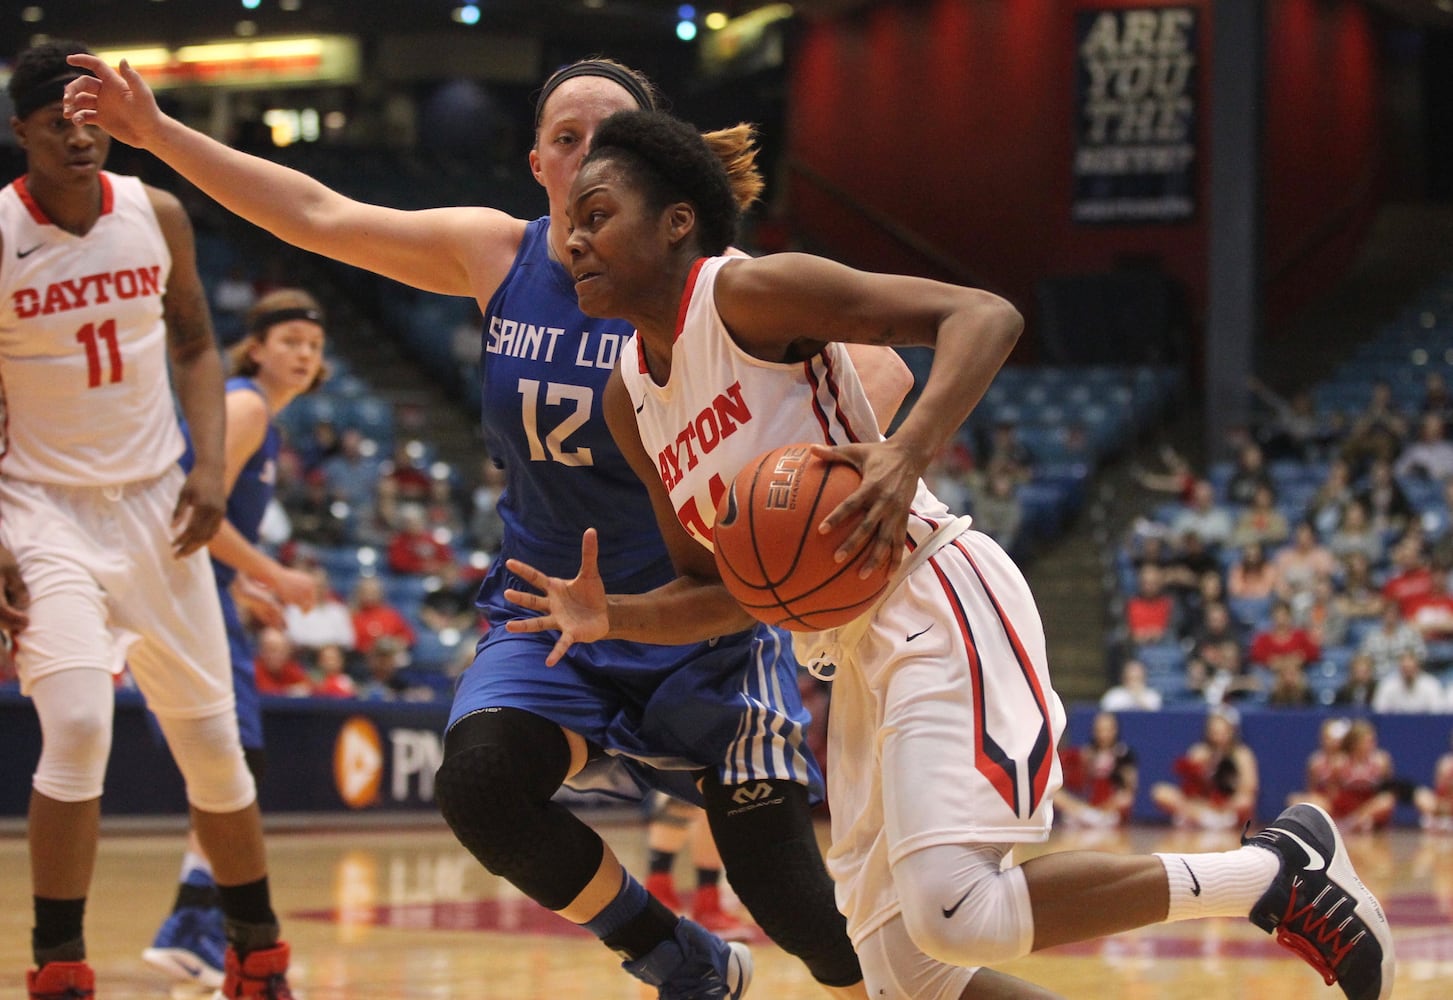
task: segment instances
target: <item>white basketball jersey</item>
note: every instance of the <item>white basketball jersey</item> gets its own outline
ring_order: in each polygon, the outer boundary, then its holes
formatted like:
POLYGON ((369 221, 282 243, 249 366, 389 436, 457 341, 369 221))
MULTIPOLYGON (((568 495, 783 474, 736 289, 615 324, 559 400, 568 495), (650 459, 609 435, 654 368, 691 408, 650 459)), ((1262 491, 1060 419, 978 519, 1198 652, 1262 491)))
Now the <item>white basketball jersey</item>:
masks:
POLYGON ((101 172, 102 212, 92 231, 80 237, 52 224, 20 178, 0 191, 0 234, 4 237, 0 279, 0 473, 22 480, 63 485, 110 485, 153 478, 179 459, 183 448, 168 377, 168 351, 162 304, 172 262, 169 249, 143 185, 138 179, 101 172))
MULTIPOLYGON (((843 344, 832 343, 802 362, 776 363, 753 358, 734 343, 715 306, 714 283, 721 268, 740 258, 719 257, 698 261, 687 282, 681 323, 673 348, 670 376, 665 385, 656 385, 646 368, 637 333, 622 352, 621 372, 634 406, 644 446, 655 461, 680 522, 697 541, 710 550, 717 503, 736 472, 766 450, 791 443, 843 444, 883 440, 874 413, 843 344)), ((909 539, 916 545, 954 517, 920 480, 908 526, 909 539)))

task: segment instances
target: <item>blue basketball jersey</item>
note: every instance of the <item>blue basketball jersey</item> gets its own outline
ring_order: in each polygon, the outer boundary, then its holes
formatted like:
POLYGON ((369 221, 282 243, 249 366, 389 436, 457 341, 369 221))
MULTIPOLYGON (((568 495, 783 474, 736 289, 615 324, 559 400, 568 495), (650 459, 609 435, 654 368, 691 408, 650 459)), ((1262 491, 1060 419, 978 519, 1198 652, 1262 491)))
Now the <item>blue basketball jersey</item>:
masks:
POLYGON ((581 537, 587 526, 598 528, 600 570, 610 592, 641 592, 669 581, 675 575, 655 523, 646 489, 617 449, 602 413, 603 392, 622 345, 634 331, 627 321, 589 318, 579 310, 571 276, 548 253, 549 217, 530 222, 512 268, 489 303, 484 319, 481 369, 483 434, 491 455, 507 472, 507 485, 498 507, 504 526, 503 556, 519 558, 555 576, 572 577, 578 569, 581 537))
MULTIPOLYGON (((249 543, 256 544, 264 513, 275 492, 278 455, 282 438, 275 424, 269 422, 263 442, 242 467, 227 500, 226 519, 249 543)), ((230 586, 237 573, 234 569, 214 559, 212 564, 219 591, 224 590, 230 586)), ((238 376, 227 379, 224 391, 250 390, 261 396, 263 391, 249 378, 238 376)), ((195 460, 189 428, 183 424, 186 447, 180 463, 189 472, 195 460)))

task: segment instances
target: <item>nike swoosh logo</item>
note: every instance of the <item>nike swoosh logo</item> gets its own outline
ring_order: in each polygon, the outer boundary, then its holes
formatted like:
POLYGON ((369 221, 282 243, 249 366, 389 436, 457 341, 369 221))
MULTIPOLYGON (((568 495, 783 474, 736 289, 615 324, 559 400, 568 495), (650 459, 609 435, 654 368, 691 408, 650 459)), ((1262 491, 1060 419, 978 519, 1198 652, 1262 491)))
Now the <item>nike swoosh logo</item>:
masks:
POLYGON ((933 623, 930 623, 930 625, 917 632, 907 635, 905 641, 910 642, 921 636, 933 627, 933 623))
POLYGON ((42 243, 23 251, 17 251, 17 259, 22 259, 26 257, 45 246, 46 244, 42 243))
POLYGON ((968 890, 950 908, 943 908, 942 912, 945 919, 951 918, 955 914, 972 890, 968 890))
POLYGON ((643 410, 645 405, 645 400, 643 400, 640 405, 635 408, 635 413, 640 414, 643 410))
POLYGON ((1283 828, 1273 827, 1271 829, 1289 838, 1302 848, 1308 856, 1308 861, 1303 869, 1307 871, 1323 871, 1327 866, 1326 860, 1321 853, 1296 834, 1283 828))
POLYGON ((1192 880, 1192 895, 1198 898, 1201 893, 1201 888, 1197 878, 1187 862, 1182 858, 1183 864, 1192 880))

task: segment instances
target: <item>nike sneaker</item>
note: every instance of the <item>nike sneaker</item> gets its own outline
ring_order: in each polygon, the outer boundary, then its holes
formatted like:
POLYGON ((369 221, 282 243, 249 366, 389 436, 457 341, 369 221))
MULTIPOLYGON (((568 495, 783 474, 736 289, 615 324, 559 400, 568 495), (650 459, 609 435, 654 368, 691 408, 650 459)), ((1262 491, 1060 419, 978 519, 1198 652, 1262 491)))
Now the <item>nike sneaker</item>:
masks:
POLYGON ((751 980, 753 967, 750 952, 744 944, 725 942, 684 916, 678 921, 674 937, 663 942, 642 958, 623 963, 623 968, 638 979, 658 988, 658 1000, 738 1000, 745 995, 751 980))

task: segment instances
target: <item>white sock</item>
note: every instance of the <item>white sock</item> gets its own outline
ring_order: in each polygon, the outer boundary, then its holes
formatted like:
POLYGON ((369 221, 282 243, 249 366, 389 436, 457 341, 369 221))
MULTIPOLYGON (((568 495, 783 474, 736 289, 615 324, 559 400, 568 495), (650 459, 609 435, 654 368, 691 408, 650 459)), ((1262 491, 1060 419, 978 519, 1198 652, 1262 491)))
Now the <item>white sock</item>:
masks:
POLYGON ((1268 888, 1280 870, 1280 857, 1273 852, 1248 845, 1233 851, 1191 854, 1156 854, 1166 868, 1169 885, 1169 907, 1166 921, 1173 921, 1218 916, 1245 917, 1268 888))

